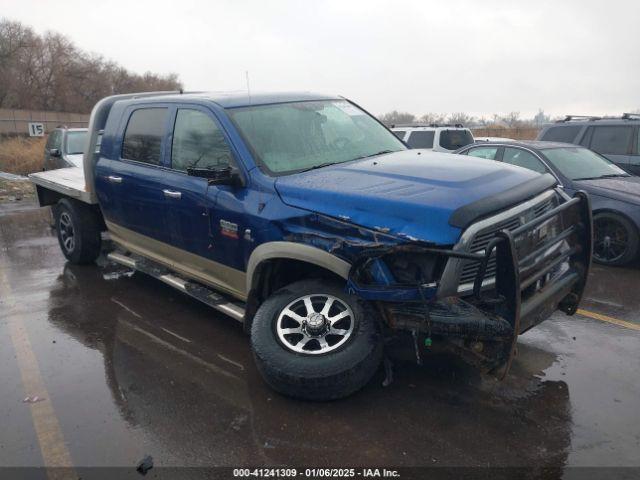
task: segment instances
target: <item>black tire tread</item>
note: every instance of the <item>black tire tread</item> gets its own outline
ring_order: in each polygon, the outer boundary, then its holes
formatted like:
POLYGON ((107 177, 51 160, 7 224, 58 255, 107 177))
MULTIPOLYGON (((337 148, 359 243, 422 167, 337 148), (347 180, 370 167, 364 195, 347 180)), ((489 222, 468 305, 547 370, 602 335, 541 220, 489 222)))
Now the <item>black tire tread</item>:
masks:
POLYGON ((614 266, 622 266, 628 264, 637 258, 640 248, 640 234, 637 229, 633 224, 633 223, 623 216, 614 212, 606 211, 605 211, 594 214, 594 224, 596 218, 605 216, 614 219, 623 225, 627 229, 630 240, 629 247, 626 253, 620 258, 614 261, 608 262, 604 262, 598 259, 594 255, 594 261, 600 264, 614 266))
POLYGON ((258 369, 267 383, 276 391, 287 396, 314 401, 330 401, 348 396, 360 389, 369 382, 381 363, 383 350, 377 317, 368 304, 352 296, 345 294, 339 286, 318 280, 304 280, 292 284, 276 292, 261 305, 253 319, 251 341, 254 355, 258 369), (358 320, 357 331, 350 341, 344 347, 328 354, 316 357, 300 355, 286 350, 279 343, 272 328, 274 317, 282 308, 296 297, 313 292, 332 294, 344 300, 348 298, 351 307, 358 320))
POLYGON ((94 262, 99 255, 101 250, 101 229, 100 220, 97 215, 90 207, 75 200, 64 198, 59 201, 54 211, 56 216, 55 221, 58 239, 63 253, 68 260, 74 264, 89 264, 94 262), (69 212, 71 216, 74 229, 75 241, 75 249, 71 252, 67 252, 64 247, 60 235, 59 221, 60 215, 65 211, 69 212))

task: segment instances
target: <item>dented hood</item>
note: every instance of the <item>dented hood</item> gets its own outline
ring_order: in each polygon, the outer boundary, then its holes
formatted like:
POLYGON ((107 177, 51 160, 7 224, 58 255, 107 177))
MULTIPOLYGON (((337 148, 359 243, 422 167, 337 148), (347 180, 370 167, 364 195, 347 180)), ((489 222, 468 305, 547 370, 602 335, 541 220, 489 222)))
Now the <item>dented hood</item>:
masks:
POLYGON ((452 213, 459 208, 503 192, 538 177, 537 173, 525 169, 496 162, 452 154, 430 152, 422 150, 407 150, 286 176, 278 177, 275 184, 282 201, 288 205, 346 220, 364 227, 389 229, 389 233, 444 245, 456 243, 462 230, 449 224, 452 213))

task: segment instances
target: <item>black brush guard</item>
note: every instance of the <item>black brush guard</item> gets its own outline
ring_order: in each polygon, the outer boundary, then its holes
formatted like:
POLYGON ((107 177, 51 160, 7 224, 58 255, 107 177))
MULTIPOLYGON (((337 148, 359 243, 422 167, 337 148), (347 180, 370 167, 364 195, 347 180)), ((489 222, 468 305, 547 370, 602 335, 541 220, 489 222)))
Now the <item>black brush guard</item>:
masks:
POLYGON ((591 264, 593 230, 590 200, 585 192, 579 191, 574 197, 539 217, 513 230, 499 232, 486 248, 480 267, 474 282, 474 297, 482 311, 492 306, 495 314, 507 321, 513 328, 512 339, 509 346, 507 371, 512 360, 518 336, 547 318, 558 309, 569 315, 574 314, 582 297, 591 264), (488 263, 495 253, 496 263, 495 289, 489 293, 482 292, 482 284, 488 263))
MULTIPOLYGON (((387 304, 386 311, 394 328, 474 341, 493 341, 503 345, 489 357, 484 356, 485 363, 493 368, 506 363, 505 376, 508 371, 513 357, 518 336, 547 318, 558 309, 570 315, 575 313, 582 296, 591 264, 592 248, 592 219, 590 201, 586 193, 578 191, 575 196, 540 216, 511 231, 504 230, 497 233, 482 254, 444 251, 438 253, 479 262, 480 266, 474 281, 474 296, 461 299, 453 297, 440 300, 408 304, 387 304), (495 287, 483 288, 487 266, 493 257, 496 261, 495 287)), ((559 198, 566 198, 564 194, 558 192, 559 198)))

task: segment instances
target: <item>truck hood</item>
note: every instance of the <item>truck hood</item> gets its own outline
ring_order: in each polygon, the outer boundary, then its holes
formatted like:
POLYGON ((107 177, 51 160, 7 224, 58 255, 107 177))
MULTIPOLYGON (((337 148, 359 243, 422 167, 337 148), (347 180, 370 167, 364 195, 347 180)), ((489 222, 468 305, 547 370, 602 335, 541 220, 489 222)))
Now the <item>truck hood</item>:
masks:
POLYGON ((387 230, 392 234, 444 245, 455 244, 460 237, 461 229, 448 224, 452 213, 459 208, 500 193, 539 177, 537 173, 525 169, 491 161, 472 159, 466 156, 417 150, 407 150, 276 178, 275 186, 284 203, 291 206, 339 218, 364 227, 387 230))

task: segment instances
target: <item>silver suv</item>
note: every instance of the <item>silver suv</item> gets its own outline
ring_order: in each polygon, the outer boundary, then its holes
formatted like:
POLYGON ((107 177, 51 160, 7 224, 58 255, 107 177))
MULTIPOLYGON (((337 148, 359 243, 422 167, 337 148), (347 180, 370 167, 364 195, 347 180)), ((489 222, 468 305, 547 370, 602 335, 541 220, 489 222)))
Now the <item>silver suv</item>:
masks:
POLYGON ((472 132, 461 124, 450 125, 428 124, 406 124, 402 125, 391 125, 391 131, 406 144, 413 149, 427 149, 440 152, 446 152, 450 153, 469 144, 474 143, 474 138, 472 132))
POLYGON ((625 113, 620 117, 601 117, 568 115, 564 119, 544 127, 538 136, 537 140, 570 143, 584 146, 606 157, 630 173, 640 176, 640 114, 625 113))

